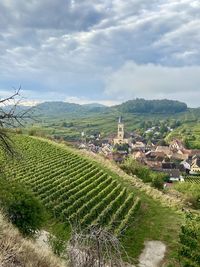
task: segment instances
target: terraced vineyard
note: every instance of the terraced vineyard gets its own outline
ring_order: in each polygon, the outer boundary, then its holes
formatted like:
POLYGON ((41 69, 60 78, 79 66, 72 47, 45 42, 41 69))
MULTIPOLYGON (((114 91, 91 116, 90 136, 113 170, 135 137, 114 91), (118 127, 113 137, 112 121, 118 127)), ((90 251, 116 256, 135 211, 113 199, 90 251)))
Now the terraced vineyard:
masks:
POLYGON ((110 175, 98 165, 91 161, 82 157, 71 149, 66 149, 48 142, 19 135, 15 139, 16 144, 20 149, 22 157, 16 160, 5 164, 5 172, 10 179, 14 179, 23 183, 30 187, 39 196, 46 207, 53 212, 56 217, 63 221, 69 221, 73 222, 78 221, 83 228, 91 224, 96 224, 104 226, 118 235, 133 221, 138 209, 140 205, 140 200, 134 196, 134 194, 127 191, 120 183, 114 175, 110 175))
POLYGON ((196 184, 200 184, 200 176, 188 176, 185 178, 185 182, 195 183, 196 184))

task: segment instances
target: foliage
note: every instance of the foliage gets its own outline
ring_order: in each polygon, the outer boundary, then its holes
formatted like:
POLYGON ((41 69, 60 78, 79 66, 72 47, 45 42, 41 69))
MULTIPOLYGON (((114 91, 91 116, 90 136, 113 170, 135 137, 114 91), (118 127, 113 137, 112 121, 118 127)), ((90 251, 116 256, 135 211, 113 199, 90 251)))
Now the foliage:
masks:
POLYGON ((164 189, 163 188, 164 182, 163 177, 159 176, 160 177, 153 177, 151 184, 152 186, 160 190, 164 189))
POLYGON ((151 182, 150 169, 142 164, 140 163, 136 160, 130 157, 128 157, 120 167, 127 173, 132 175, 136 175, 137 176, 145 182, 151 182))
POLYGON ((9 219, 13 224, 17 226, 20 231, 25 235, 33 235, 36 231, 40 229, 44 221, 44 211, 43 207, 37 198, 33 196, 33 194, 26 188, 20 184, 6 180, 2 178, 0 180, 0 203, 4 211, 7 215, 9 219))
POLYGON ((199 251, 200 245, 200 216, 190 213, 189 212, 186 216, 186 220, 185 224, 181 227, 180 240, 180 249, 179 254, 181 263, 183 267, 196 267, 200 266, 200 249, 199 251))
POLYGON ((52 235, 51 233, 48 238, 48 243, 50 246, 54 254, 56 254, 58 256, 62 256, 64 252, 65 251, 67 246, 67 242, 65 238, 52 235))
POLYGON ((177 138, 183 141, 186 147, 186 148, 193 149, 200 149, 200 124, 197 119, 199 115, 199 113, 195 113, 197 114, 194 114, 195 120, 189 119, 185 122, 183 121, 181 126, 176 129, 167 136, 166 141, 169 141, 173 139, 173 138, 177 138))
POLYGON ((187 181, 183 183, 175 183, 173 188, 178 191, 184 194, 186 201, 186 202, 190 202, 195 209, 200 209, 200 179, 197 177, 193 178, 189 178, 185 180, 187 181), (189 179, 193 179, 194 182, 193 182, 189 179), (199 183, 196 182, 198 179, 199 183))
POLYGON ((156 187, 158 189, 162 189, 163 187, 164 182, 168 177, 169 176, 164 173, 160 172, 156 172, 152 171, 147 167, 141 163, 134 159, 130 157, 128 157, 120 167, 127 173, 132 175, 136 175, 139 178, 143 180, 143 182, 151 182, 152 186, 156 187))
POLYGON ((130 100, 118 106, 118 108, 121 112, 130 113, 174 113, 183 112, 187 110, 187 105, 184 103, 178 101, 168 100, 167 99, 161 100, 150 100, 140 99, 136 99, 134 100, 130 100))

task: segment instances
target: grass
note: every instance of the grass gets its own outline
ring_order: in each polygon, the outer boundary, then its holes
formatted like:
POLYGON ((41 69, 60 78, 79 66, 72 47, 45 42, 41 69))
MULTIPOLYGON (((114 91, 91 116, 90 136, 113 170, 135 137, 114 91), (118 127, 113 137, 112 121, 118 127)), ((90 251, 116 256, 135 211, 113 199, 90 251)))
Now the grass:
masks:
POLYGON ((22 238, 17 229, 16 229, 9 223, 6 220, 0 212, 0 265, 4 267, 26 266, 33 267, 64 267, 60 259, 54 256, 51 252, 46 249, 37 246, 33 241, 22 238))
MULTIPOLYGON (((145 195, 140 195, 143 204, 138 217, 131 227, 129 227, 126 235, 123 239, 123 244, 129 256, 134 259, 137 259, 141 252, 144 247, 144 241, 158 240, 166 243, 167 248, 166 262, 170 262, 171 258, 173 261, 178 263, 177 256, 179 236, 180 227, 183 221, 183 214, 175 211, 170 208, 161 206, 161 204, 152 199, 145 195)), ((135 260, 133 260, 136 264, 135 260)))

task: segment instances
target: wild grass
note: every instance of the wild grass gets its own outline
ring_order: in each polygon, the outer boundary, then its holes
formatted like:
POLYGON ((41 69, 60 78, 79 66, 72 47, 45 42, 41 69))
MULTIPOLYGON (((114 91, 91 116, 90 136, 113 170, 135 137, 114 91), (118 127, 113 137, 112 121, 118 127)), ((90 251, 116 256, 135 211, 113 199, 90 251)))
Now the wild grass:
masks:
POLYGON ((54 256, 51 252, 44 248, 38 247, 33 241, 23 238, 20 234, 17 229, 16 229, 6 220, 4 216, 0 212, 0 266, 3 267, 67 267, 60 260, 54 256))

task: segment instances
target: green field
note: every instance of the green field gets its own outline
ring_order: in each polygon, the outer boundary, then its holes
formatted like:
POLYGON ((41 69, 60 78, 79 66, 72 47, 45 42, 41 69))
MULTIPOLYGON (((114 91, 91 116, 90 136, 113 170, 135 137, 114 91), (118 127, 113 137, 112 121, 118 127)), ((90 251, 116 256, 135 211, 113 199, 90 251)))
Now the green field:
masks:
POLYGON ((13 138, 20 154, 16 160, 2 161, 7 178, 16 180, 30 187, 41 200, 56 221, 62 223, 72 222, 77 222, 83 227, 92 224, 97 224, 106 228, 118 236, 123 233, 122 241, 129 256, 133 257, 133 261, 137 258, 144 246, 144 240, 161 240, 166 243, 168 250, 166 258, 169 261, 176 258, 179 231, 182 220, 182 215, 171 208, 163 207, 159 201, 154 200, 128 183, 107 168, 92 160, 82 156, 74 150, 49 141, 46 141, 21 135, 18 135, 13 138))

